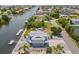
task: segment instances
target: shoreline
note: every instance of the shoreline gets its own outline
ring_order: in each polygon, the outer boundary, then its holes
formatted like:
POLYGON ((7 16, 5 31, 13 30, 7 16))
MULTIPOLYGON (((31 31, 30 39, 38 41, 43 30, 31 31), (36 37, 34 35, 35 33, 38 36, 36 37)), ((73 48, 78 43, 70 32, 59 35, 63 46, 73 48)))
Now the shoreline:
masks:
POLYGON ((17 43, 13 49, 11 53, 12 54, 18 54, 18 52, 17 52, 20 47, 22 47, 19 45, 23 43, 22 42, 24 38, 25 29, 24 31, 23 29, 23 32, 17 43))

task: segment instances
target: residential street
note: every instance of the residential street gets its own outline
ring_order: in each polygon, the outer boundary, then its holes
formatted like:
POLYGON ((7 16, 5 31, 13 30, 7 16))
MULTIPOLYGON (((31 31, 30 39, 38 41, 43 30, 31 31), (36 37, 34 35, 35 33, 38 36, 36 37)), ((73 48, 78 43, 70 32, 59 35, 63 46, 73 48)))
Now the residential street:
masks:
MULTIPOLYGON (((76 45, 72 40, 73 40, 68 34, 65 30, 63 31, 61 32, 63 33, 61 33, 63 37, 64 41, 67 45, 69 49, 70 49, 73 54, 79 54, 79 49, 76 45)), ((55 23, 56 20, 51 20, 51 22, 54 26, 59 27, 61 26, 57 25, 56 21, 55 23)))
POLYGON ((73 54, 79 54, 79 49, 76 45, 72 40, 73 40, 67 33, 66 31, 63 31, 62 34, 64 40, 67 45, 73 54))

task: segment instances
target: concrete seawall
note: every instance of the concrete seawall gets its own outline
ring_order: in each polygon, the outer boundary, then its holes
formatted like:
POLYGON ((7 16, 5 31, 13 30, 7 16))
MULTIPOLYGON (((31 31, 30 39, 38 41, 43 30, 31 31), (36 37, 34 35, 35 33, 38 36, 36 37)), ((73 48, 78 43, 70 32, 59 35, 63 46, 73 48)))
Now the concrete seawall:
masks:
POLYGON ((12 54, 18 54, 18 49, 22 46, 24 45, 24 38, 25 40, 24 36, 25 30, 24 30, 21 36, 16 45, 11 53, 12 54))

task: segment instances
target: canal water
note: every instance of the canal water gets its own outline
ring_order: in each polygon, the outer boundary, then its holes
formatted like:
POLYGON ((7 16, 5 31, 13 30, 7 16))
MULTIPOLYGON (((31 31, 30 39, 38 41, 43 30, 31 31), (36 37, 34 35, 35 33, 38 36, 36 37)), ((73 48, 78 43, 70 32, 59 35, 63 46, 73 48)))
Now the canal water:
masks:
POLYGON ((7 54, 11 53, 16 44, 14 44, 11 46, 8 45, 8 44, 10 40, 14 40, 19 41, 17 40, 21 37, 16 36, 16 33, 20 30, 18 29, 22 29, 26 20, 30 17, 35 14, 38 7, 35 7, 33 8, 29 11, 24 13, 23 15, 13 16, 12 17, 12 18, 9 24, 1 27, 0 30, 0 54, 7 54))

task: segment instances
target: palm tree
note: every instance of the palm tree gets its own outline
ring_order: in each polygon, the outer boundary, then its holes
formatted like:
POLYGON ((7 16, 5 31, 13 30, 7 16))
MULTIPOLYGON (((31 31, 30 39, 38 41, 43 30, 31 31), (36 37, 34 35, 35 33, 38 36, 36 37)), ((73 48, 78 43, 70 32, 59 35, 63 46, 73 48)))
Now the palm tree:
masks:
POLYGON ((57 47, 55 46, 53 46, 53 50, 56 54, 60 53, 57 51, 59 51, 57 47))
MULTIPOLYGON (((22 54, 29 54, 29 50, 28 52, 29 48, 29 46, 25 44, 23 46, 19 48, 19 52, 22 48, 24 52, 25 53, 21 53, 22 54)), ((20 51, 19 53, 20 55, 20 51)))
POLYGON ((23 50, 26 51, 26 47, 28 49, 30 48, 25 44, 24 43, 23 50))
POLYGON ((55 46, 53 46, 53 49, 56 54, 60 54, 61 52, 66 53, 64 51, 64 47, 59 44, 55 46))
POLYGON ((59 48, 59 53, 64 51, 64 47, 59 44, 57 46, 58 50, 59 48))

